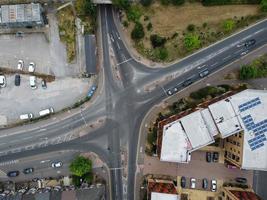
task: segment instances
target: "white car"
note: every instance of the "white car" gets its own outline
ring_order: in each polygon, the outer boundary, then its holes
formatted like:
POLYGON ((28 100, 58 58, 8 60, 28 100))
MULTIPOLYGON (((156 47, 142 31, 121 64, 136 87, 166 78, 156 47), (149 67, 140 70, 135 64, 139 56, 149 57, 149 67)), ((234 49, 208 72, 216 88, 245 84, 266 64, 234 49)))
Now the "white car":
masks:
POLYGON ((4 75, 0 74, 0 87, 3 87, 1 88, 6 87, 6 79, 4 75))
POLYGON ((214 192, 217 190, 217 181, 213 179, 212 181, 211 179, 211 191, 214 192))
POLYGON ((32 90, 33 88, 33 90, 37 88, 36 81, 36 77, 34 76, 30 76, 30 85, 32 90))
POLYGON ((18 62, 17 69, 19 70, 23 70, 24 66, 24 64, 23 60, 19 60, 18 62))
POLYGON ((196 187, 196 179, 195 178, 191 178, 190 181, 190 187, 193 189, 197 188, 196 187))
POLYGON ((63 165, 62 162, 58 161, 60 162, 54 162, 50 165, 54 168, 58 168, 62 166, 63 165))
POLYGON ((35 64, 32 62, 30 62, 28 69, 28 71, 32 73, 33 72, 35 71, 35 64))

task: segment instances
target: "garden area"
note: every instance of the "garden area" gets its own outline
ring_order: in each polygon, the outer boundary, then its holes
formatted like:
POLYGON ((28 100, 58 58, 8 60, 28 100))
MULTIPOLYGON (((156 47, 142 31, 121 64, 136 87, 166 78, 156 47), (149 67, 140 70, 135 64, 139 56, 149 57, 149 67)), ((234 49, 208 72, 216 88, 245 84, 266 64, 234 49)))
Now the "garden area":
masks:
POLYGON ((157 145, 158 122, 159 122, 170 117, 171 116, 176 115, 180 113, 189 109, 193 109, 197 107, 197 105, 210 100, 216 97, 218 97, 230 91, 237 92, 247 89, 247 85, 243 84, 242 85, 232 86, 227 85, 209 86, 200 89, 191 93, 188 97, 180 99, 167 107, 165 110, 159 113, 155 124, 148 128, 146 147, 145 151, 147 155, 151 156, 156 153, 157 147, 157 145))
POLYGON ((148 0, 141 0, 141 4, 122 5, 123 10, 125 11, 121 19, 124 29, 125 35, 138 52, 143 56, 155 62, 170 62, 184 57, 199 49, 209 45, 265 17, 265 12, 264 3, 267 0, 263 0, 260 7, 260 0, 241 0, 237 1, 231 0, 206 0, 201 3, 196 1, 172 0, 158 0, 154 1, 148 0), (249 5, 239 5, 247 2, 249 5), (232 5, 221 5, 223 4, 234 4, 232 5))

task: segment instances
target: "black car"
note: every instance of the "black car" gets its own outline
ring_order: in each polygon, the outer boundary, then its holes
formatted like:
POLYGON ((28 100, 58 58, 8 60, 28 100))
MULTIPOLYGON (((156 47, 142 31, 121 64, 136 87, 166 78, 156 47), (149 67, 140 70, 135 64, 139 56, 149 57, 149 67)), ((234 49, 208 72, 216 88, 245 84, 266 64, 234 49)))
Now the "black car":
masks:
POLYGON ((181 187, 184 188, 186 187, 186 179, 183 175, 181 178, 181 187))
POLYGON ((34 169, 35 168, 27 168, 23 170, 24 175, 25 174, 28 174, 33 173, 34 169))
POLYGON ((219 153, 217 152, 213 152, 213 157, 212 155, 213 162, 218 162, 219 157, 219 153))
POLYGON ((15 86, 20 86, 20 75, 18 74, 16 75, 15 76, 15 86))
POLYGON ((210 152, 206 152, 206 161, 210 163, 211 161, 212 163, 212 153, 210 152))
POLYGON ((47 87, 46 82, 47 81, 43 79, 41 83, 43 89, 46 89, 47 87))
POLYGON ((242 177, 237 177, 236 176, 235 181, 242 184, 246 184, 247 183, 247 179, 242 177))
POLYGON ((7 173, 7 176, 10 177, 17 177, 19 175, 19 171, 11 171, 7 173))
POLYGON ((185 87, 191 85, 193 83, 191 79, 186 79, 188 80, 184 81, 182 85, 185 87))
POLYGON ((245 42, 245 47, 247 48, 253 46, 256 42, 256 40, 254 39, 252 39, 245 42))
POLYGON ((203 189, 207 189, 208 187, 208 181, 205 177, 202 181, 202 185, 203 189))

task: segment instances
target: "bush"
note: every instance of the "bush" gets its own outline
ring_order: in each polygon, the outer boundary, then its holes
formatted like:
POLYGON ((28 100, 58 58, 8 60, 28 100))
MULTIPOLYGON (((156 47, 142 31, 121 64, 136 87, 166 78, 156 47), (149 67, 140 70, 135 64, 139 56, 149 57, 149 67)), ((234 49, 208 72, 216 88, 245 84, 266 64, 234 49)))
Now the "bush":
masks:
POLYGON ((263 12, 267 12, 267 0, 261 0, 261 4, 259 5, 261 5, 261 9, 263 12))
POLYGON ((172 0, 160 0, 161 4, 164 5, 169 5, 171 1, 172 0))
POLYGON ((140 18, 142 15, 142 14, 138 6, 131 6, 127 11, 127 17, 129 21, 138 22, 140 18))
POLYGON ((192 34, 186 34, 184 40, 184 45, 188 51, 190 51, 194 49, 198 49, 200 47, 201 43, 201 42, 198 35, 192 34))
POLYGON ((175 6, 181 5, 185 3, 185 0, 173 0, 171 1, 173 5, 177 5, 175 6))
POLYGON ((145 34, 144 31, 144 29, 141 23, 140 22, 136 22, 134 28, 131 33, 131 38, 135 40, 138 40, 143 38, 145 34))
POLYGON ((197 91, 191 93, 190 96, 192 98, 198 100, 205 98, 207 98, 209 96, 213 97, 213 98, 226 92, 227 91, 223 88, 215 87, 211 86, 207 86, 207 87, 200 89, 197 91))
POLYGON ((191 32, 195 31, 195 25, 194 24, 190 24, 187 26, 187 30, 191 32))
POLYGON ((152 1, 153 0, 141 0, 140 2, 143 6, 147 7, 151 5, 152 1))
POLYGON ((91 160, 88 159, 82 156, 77 156, 71 163, 69 167, 70 170, 72 174, 76 176, 81 177, 86 174, 89 173, 91 173, 92 169, 92 164, 91 160))
POLYGON ((150 40, 153 47, 154 48, 159 47, 163 47, 166 42, 166 38, 164 37, 162 37, 156 34, 154 34, 150 36, 150 40))
POLYGON ((225 32, 229 32, 232 31, 235 26, 235 24, 234 20, 230 19, 226 20, 223 22, 223 28, 225 32))
POLYGON ((130 26, 129 25, 128 21, 124 20, 123 22, 123 26, 126 27, 130 26))
POLYGON ((205 22, 202 24, 203 29, 204 28, 206 28, 208 24, 205 22))
POLYGON ((252 79, 258 77, 258 71, 257 67, 250 65, 244 65, 241 67, 240 74, 240 78, 241 80, 252 79))
POLYGON ((119 8, 121 9, 128 10, 130 6, 129 1, 127 0, 112 0, 113 5, 114 5, 119 8))
POLYGON ((151 22, 149 22, 147 26, 147 30, 150 31, 151 31, 153 27, 151 22))
POLYGON ((168 58, 168 52, 166 48, 156 48, 154 54, 155 58, 158 60, 164 61, 165 60, 168 58))
POLYGON ((76 0, 75 3, 75 8, 78 15, 81 16, 90 15, 96 17, 96 8, 95 4, 92 3, 91 0, 76 0))

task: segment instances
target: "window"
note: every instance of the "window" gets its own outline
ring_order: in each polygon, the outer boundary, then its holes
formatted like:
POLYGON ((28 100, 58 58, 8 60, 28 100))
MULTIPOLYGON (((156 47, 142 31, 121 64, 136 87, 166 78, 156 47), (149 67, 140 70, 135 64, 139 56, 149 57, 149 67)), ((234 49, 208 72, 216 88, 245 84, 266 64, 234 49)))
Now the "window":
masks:
POLYGON ((236 146, 240 146, 240 143, 239 142, 235 143, 238 145, 236 146))
POLYGON ((240 159, 239 156, 236 156, 236 160, 238 163, 240 159))
POLYGON ((236 157, 235 154, 232 154, 232 158, 234 161, 236 157))

